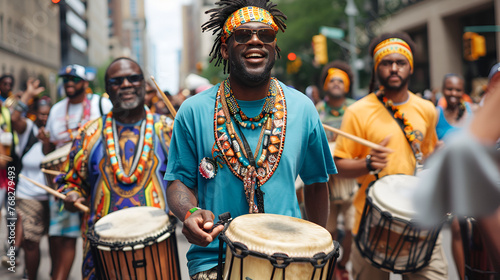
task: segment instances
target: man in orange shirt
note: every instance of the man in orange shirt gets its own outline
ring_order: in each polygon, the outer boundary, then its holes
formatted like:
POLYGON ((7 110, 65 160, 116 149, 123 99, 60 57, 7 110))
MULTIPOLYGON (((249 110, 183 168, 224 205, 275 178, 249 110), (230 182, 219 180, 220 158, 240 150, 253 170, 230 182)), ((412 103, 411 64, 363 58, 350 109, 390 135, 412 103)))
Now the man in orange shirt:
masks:
MULTIPOLYGON (((357 178, 361 186, 354 199, 355 212, 354 235, 358 233, 362 214, 366 199, 366 191, 369 183, 376 179, 375 172, 380 178, 386 175, 403 174, 414 175, 416 170, 422 163, 423 158, 432 153, 437 142, 435 127, 436 123, 436 111, 432 103, 417 96, 408 90, 408 81, 413 72, 413 56, 414 44, 409 36, 403 33, 384 34, 372 41, 370 48, 374 61, 374 73, 372 77, 371 93, 376 82, 380 84, 380 89, 363 98, 346 109, 341 127, 343 131, 371 141, 386 147, 382 149, 371 149, 339 135, 334 153, 340 176, 350 178, 357 178), (404 126, 400 126, 395 119, 399 119, 404 126)), ((447 279, 447 264, 439 239, 429 263, 426 267, 414 273, 408 274, 404 279, 447 279)), ((354 243, 352 247, 351 259, 353 267, 353 279, 389 279, 389 273, 370 265, 362 256, 360 251, 354 243)))

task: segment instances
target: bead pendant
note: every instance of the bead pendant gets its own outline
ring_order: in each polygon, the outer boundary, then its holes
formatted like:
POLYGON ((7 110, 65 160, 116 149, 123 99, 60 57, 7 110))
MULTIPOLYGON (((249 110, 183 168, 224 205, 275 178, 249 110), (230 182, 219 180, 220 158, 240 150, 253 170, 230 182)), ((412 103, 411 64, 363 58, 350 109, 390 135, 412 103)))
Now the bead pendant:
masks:
POLYGON ((206 179, 213 179, 217 173, 218 169, 217 164, 213 159, 206 157, 204 157, 201 161, 199 165, 199 171, 202 176, 206 179))

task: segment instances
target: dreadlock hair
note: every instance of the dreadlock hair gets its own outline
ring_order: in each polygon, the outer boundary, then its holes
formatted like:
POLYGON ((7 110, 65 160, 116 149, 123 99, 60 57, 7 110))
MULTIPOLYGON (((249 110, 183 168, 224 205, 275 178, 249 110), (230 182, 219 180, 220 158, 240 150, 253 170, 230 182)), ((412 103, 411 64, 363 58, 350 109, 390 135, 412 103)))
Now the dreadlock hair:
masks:
MULTIPOLYGON (((219 66, 222 62, 224 74, 229 73, 229 66, 226 60, 224 60, 221 54, 221 47, 222 43, 221 39, 223 35, 223 27, 226 21, 232 13, 244 7, 251 6, 262 8, 270 12, 276 24, 283 33, 286 28, 286 24, 283 21, 287 19, 286 15, 275 7, 278 5, 273 3, 268 0, 221 0, 215 3, 221 7, 211 9, 205 12, 210 15, 210 19, 201 26, 203 32, 212 30, 212 35, 216 35, 216 39, 209 55, 211 56, 210 63, 215 60, 215 66, 219 66)), ((276 44, 276 51, 279 58, 280 56, 280 49, 276 44)))
POLYGON ((328 70, 332 68, 336 68, 341 70, 345 72, 348 76, 350 83, 350 85, 348 89, 346 89, 346 93, 350 92, 353 82, 353 74, 350 65, 343 61, 339 60, 335 60, 325 65, 322 70, 321 79, 320 83, 322 89, 328 75, 328 70))
MULTIPOLYGON (((384 33, 377 37, 372 40, 369 46, 369 50, 370 54, 373 58, 374 53, 373 52, 377 45, 386 40, 390 38, 398 38, 406 42, 410 48, 411 51, 414 52, 416 44, 414 42, 408 34, 404 32, 395 32, 391 33, 384 33)), ((375 79, 375 75, 376 69, 373 69, 370 83, 369 88, 369 92, 373 92, 378 86, 375 79)))
MULTIPOLYGON (((446 81, 450 78, 455 77, 462 81, 463 84, 465 84, 465 80, 464 79, 461 75, 454 73, 447 73, 449 74, 445 74, 442 84, 442 91, 444 91, 446 81)), ((460 98, 460 102, 458 106, 458 113, 456 119, 457 121, 461 119, 461 118, 464 114, 466 109, 465 103, 463 98, 460 98)))

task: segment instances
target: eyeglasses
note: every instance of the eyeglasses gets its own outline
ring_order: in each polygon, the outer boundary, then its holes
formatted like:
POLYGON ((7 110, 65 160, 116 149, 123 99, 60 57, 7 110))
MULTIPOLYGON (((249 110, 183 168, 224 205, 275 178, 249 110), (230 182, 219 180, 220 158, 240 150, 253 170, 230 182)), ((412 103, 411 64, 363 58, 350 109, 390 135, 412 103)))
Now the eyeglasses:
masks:
POLYGON ((130 83, 135 84, 137 84, 143 81, 143 75, 137 74, 133 74, 133 75, 118 77, 109 78, 108 81, 109 84, 113 86, 120 86, 126 78, 130 83))
POLYGON ((63 83, 67 83, 67 82, 71 81, 75 83, 78 83, 83 80, 82 78, 74 76, 63 76, 62 79, 63 79, 63 83))
POLYGON ((276 38, 276 32, 272 29, 267 28, 255 30, 249 29, 239 28, 241 29, 235 29, 233 35, 234 33, 234 38, 237 43, 243 44, 248 42, 253 36, 253 34, 257 34, 257 37, 264 43, 273 43, 276 38))

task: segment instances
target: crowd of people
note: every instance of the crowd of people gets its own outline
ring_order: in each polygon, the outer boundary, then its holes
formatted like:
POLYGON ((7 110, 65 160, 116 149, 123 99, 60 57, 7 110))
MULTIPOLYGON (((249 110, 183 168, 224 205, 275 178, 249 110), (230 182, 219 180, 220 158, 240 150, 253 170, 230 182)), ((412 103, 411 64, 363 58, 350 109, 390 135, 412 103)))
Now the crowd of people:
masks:
MULTIPOLYGON (((151 205, 166 209, 166 200, 164 194, 167 185, 157 185, 152 183, 150 163, 165 165, 169 142, 164 138, 170 136, 167 130, 171 124, 171 114, 160 99, 156 89, 150 82, 146 82, 141 69, 132 59, 120 58, 110 64, 113 68, 106 73, 111 75, 106 77, 106 94, 100 95, 91 93, 85 67, 75 64, 68 65, 58 73, 66 96, 54 104, 49 97, 43 94, 44 89, 38 80, 28 79, 27 90, 13 93, 14 78, 11 74, 0 77, 2 102, 1 159, 0 157, 2 201, 7 201, 9 166, 18 171, 16 175, 21 174, 34 181, 57 188, 59 184, 42 172, 41 165, 59 171, 64 170, 71 177, 59 178, 58 182, 75 183, 70 175, 76 160, 81 168, 82 160, 87 164, 88 158, 70 157, 76 149, 82 149, 83 143, 88 148, 86 140, 81 133, 87 129, 86 124, 92 127, 94 134, 89 136, 101 136, 101 131, 107 123, 100 122, 100 131, 93 128, 101 117, 112 116, 112 129, 119 128, 117 141, 123 154, 123 167, 126 174, 138 168, 147 173, 147 181, 140 181, 140 196, 143 200, 132 198, 127 202, 121 200, 120 208, 142 205, 151 205), (143 150, 152 148, 152 154, 159 155, 154 159, 146 157, 147 165, 143 162, 135 163, 133 151, 139 150, 139 156, 144 157, 143 150), (138 143, 146 138, 150 140, 151 133, 163 138, 154 139, 154 147, 149 143, 138 143), (117 94, 126 95, 122 103, 118 102, 117 94), (66 168, 61 162, 69 163, 68 159, 72 161, 66 168), (142 125, 142 120, 148 119, 147 125, 142 125), (144 191, 149 191, 147 201, 144 191), (148 114, 143 113, 146 104, 148 114), (163 124, 163 129, 155 124, 163 124), (150 135, 143 135, 146 130, 150 135), (122 92, 121 86, 127 89, 122 92), (116 126, 114 119, 119 122, 116 126)), ((48 233, 51 261, 51 279, 68 279, 75 256, 77 238, 86 236, 87 229, 95 222, 96 216, 101 217, 114 210, 100 208, 98 213, 93 212, 83 215, 68 211, 63 206, 64 201, 56 198, 20 175, 15 178, 16 211, 17 217, 15 246, 6 246, 2 259, 3 266, 10 267, 10 261, 15 259, 17 263, 22 261, 18 257, 20 248, 24 251, 25 279, 37 279, 38 268, 40 261, 40 239, 48 233)), ((98 186, 97 176, 102 171, 90 169, 93 173, 78 174, 79 182, 91 180, 98 186)), ((92 259, 87 255, 89 245, 85 242, 84 275, 91 275, 93 266, 92 259)), ((68 199, 73 199, 75 194, 89 194, 79 189, 72 189, 68 184, 68 199)), ((108 147, 104 146, 96 156, 98 161, 108 147)), ((163 182, 163 173, 158 173, 155 182, 163 182)), ((112 209, 117 209, 116 201, 108 202, 112 209)), ((115 169, 108 169, 106 174, 115 174, 115 169)), ((98 141, 108 141, 103 139, 92 139, 94 145, 98 141)), ((114 137, 114 131, 106 136, 114 137)), ((89 151, 89 158, 95 155, 89 151)), ((125 181, 128 187, 131 182, 125 181)), ((181 102, 176 102, 178 108, 181 102)))
MULTIPOLYGON (((223 269, 219 254, 223 245, 217 237, 226 228, 214 218, 228 211, 234 219, 245 214, 266 213, 302 218, 326 228, 333 240, 339 241, 342 253, 335 267, 334 279, 389 279, 389 272, 404 273, 403 279, 448 279, 448 266, 440 234, 429 242, 424 234, 417 239, 415 247, 422 238, 428 247, 421 263, 401 269, 389 257, 394 245, 388 236, 386 247, 377 247, 387 232, 371 232, 372 212, 378 210, 374 202, 383 191, 375 185, 383 180, 400 175, 417 176, 429 182, 415 200, 420 205, 432 201, 421 213, 428 225, 440 225, 447 213, 451 213, 453 259, 461 279, 498 279, 500 242, 495 230, 499 228, 498 156, 495 147, 500 136, 496 122, 500 63, 491 68, 488 89, 480 104, 474 104, 465 92, 465 79, 455 72, 443 76, 442 99, 433 103, 409 91, 409 82, 414 70, 415 45, 407 33, 386 33, 374 38, 369 46, 373 67, 369 93, 358 101, 352 99, 353 74, 347 63, 336 59, 324 66, 319 85, 309 86, 303 94, 270 75, 280 51, 276 35, 286 29, 286 16, 270 1, 249 0, 241 1, 222 0, 208 12, 210 18, 201 28, 216 35, 210 59, 228 75, 225 80, 187 99, 181 93, 170 97, 177 104, 172 111, 135 60, 121 56, 110 63, 104 77, 106 95, 93 94, 84 67, 73 63, 60 70, 65 97, 57 102, 44 95, 39 80, 29 79, 24 92, 12 93, 15 77, 7 74, 0 77, 0 201, 6 204, 14 180, 16 197, 16 244, 5 252, 6 262, 23 248, 26 279, 37 279, 40 260, 40 239, 48 233, 51 259, 51 279, 67 279, 75 257, 76 239, 83 237, 82 279, 99 279, 98 264, 88 234, 102 217, 125 208, 148 206, 159 208, 182 222, 182 233, 192 245, 187 253, 188 267, 191 280, 216 279, 223 269), (60 174, 51 180, 40 167, 50 154, 65 163, 55 167, 60 174), (66 199, 57 199, 25 178, 54 186, 66 199), (477 241, 483 245, 480 265, 468 252, 477 249, 477 241), (304 200, 298 201, 295 180, 300 175, 304 200), (483 184, 476 196, 467 196, 477 184, 483 184), (453 181, 455 167, 466 179, 453 181), (484 157, 472 156, 467 147, 472 151, 481 150, 484 157), (449 147, 460 147, 457 160, 449 147), (488 160, 493 164, 482 169, 480 162, 488 160), (434 165, 427 166, 427 159, 434 159, 434 165), (383 251, 381 264, 376 257, 383 251), (82 205, 90 210, 81 213, 82 205)), ((380 214, 379 220, 396 221, 397 209, 392 215, 380 214)), ((387 209, 397 208, 400 203, 394 201, 387 209)), ((399 247, 397 257, 408 248, 399 247)), ((401 237, 401 244, 413 238, 401 237)), ((406 191, 407 186, 397 186, 406 191)))

